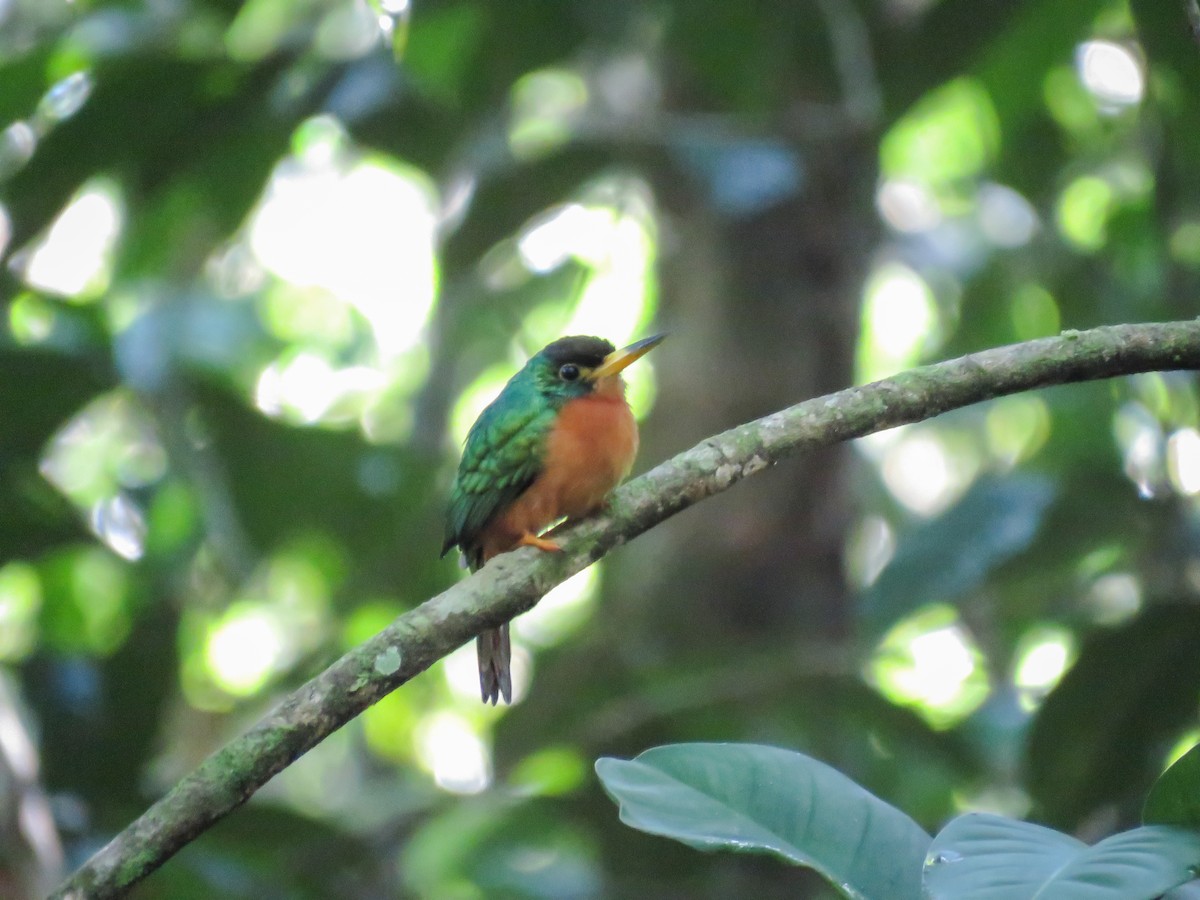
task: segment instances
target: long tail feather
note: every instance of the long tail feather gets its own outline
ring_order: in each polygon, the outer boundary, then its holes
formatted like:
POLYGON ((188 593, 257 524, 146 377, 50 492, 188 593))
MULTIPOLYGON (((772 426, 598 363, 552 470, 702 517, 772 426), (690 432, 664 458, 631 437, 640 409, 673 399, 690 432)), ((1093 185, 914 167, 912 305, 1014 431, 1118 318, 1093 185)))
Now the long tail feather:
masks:
POLYGON ((509 624, 507 623, 498 628, 481 633, 476 642, 482 701, 496 705, 501 696, 506 704, 511 702, 512 695, 511 672, 511 649, 509 624))

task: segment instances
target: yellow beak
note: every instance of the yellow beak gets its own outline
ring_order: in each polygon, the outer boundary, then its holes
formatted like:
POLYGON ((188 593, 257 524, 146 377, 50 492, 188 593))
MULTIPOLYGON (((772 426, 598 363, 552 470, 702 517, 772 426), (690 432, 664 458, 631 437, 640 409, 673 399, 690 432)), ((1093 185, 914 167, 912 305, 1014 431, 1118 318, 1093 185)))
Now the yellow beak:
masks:
POLYGON ((664 340, 667 335, 663 333, 646 338, 608 354, 600 365, 587 376, 588 380, 595 381, 604 377, 617 374, 650 351, 664 340))

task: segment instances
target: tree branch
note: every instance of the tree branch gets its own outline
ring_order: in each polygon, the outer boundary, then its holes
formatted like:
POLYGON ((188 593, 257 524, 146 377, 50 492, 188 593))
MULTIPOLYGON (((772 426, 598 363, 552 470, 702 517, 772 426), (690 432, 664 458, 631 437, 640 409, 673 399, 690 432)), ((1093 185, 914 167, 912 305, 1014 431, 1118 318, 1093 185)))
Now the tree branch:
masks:
POLYGON ((290 695, 254 727, 212 755, 75 872, 52 896, 77 900, 118 896, 251 796, 272 777, 353 717, 478 634, 530 609, 552 587, 668 517, 790 456, 1004 395, 1054 385, 1150 371, 1200 368, 1200 321, 1112 326, 989 350, 902 373, 892 378, 810 400, 709 438, 617 490, 608 511, 559 531, 564 552, 550 555, 524 548, 495 558, 479 572, 405 614, 290 695))

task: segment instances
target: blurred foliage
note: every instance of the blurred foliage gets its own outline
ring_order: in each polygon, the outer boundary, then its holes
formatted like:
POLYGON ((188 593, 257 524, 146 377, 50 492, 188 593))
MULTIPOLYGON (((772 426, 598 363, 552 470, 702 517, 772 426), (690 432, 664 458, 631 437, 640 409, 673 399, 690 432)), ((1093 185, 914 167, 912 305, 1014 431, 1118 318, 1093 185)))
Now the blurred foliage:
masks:
MULTIPOLYGON (((755 414, 927 360, 1095 324, 1193 317, 1200 280, 1200 175, 1196 91, 1200 59, 1181 4, 1091 0, 980 4, 971 0, 790 3, 369 0, 10 0, 0 6, 0 661, 15 688, 0 700, 0 895, 30 897, 105 841, 181 775, 344 649, 462 575, 437 553, 445 493, 465 428, 525 356, 563 332, 597 333, 619 342, 662 327, 673 339, 631 373, 631 401, 644 421, 642 467, 755 414)), ((1190 375, 1150 375, 999 400, 780 467, 665 524, 558 590, 516 625, 516 706, 481 708, 470 649, 456 654, 324 743, 134 892, 140 897, 379 897, 826 896, 820 882, 766 859, 698 855, 617 827, 590 762, 674 741, 752 741, 803 749, 899 807, 931 833, 964 809, 1030 817, 1094 840, 1132 824, 1153 779, 1197 738, 1196 614, 1200 577, 1200 403, 1190 375)))

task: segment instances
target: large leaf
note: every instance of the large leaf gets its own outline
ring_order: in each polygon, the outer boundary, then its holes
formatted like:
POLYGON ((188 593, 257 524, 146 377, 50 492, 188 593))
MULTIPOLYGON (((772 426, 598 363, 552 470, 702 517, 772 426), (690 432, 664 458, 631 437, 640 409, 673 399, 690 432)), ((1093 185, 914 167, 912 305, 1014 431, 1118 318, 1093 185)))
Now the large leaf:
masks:
POLYGON ((932 841, 923 876, 925 895, 933 900, 967 898, 981 900, 1150 900, 1191 879, 1193 867, 1200 863, 1200 833, 1163 826, 1148 826, 1117 834, 1090 847, 1072 837, 1038 825, 989 814, 967 814, 952 821, 932 841))
POLYGON ((721 848, 774 854, 816 870, 850 897, 895 900, 920 897, 920 867, 930 838, 905 814, 885 803, 831 767, 796 752, 766 746, 743 744, 679 744, 650 749, 631 761, 601 758, 595 768, 607 791, 619 803, 621 820, 630 826, 708 850, 721 848))
POLYGON ((1156 781, 1145 803, 1142 819, 1148 824, 1174 825, 1191 828, 1200 828, 1200 745, 1196 745, 1182 756, 1156 781))
POLYGON ((1159 770, 1163 745, 1194 719, 1196 697, 1200 689, 1200 656, 1195 651, 1195 635, 1200 632, 1200 609, 1190 605, 1153 607, 1127 625, 1095 635, 1084 644, 1078 660, 1047 699, 1035 719, 1028 744, 1027 761, 1031 791, 1041 805, 1041 812, 1054 826, 1070 827, 1098 806, 1117 801, 1136 802, 1149 787, 1159 770))
POLYGON ((878 632, 918 607, 935 602, 951 602, 982 583, 991 570, 1027 548, 1036 536, 1045 512, 1056 493, 1048 480, 1033 476, 1011 476, 1004 479, 981 478, 951 510, 903 535, 895 556, 862 598, 861 609, 869 625, 878 632))

